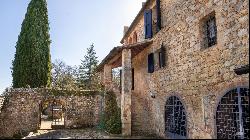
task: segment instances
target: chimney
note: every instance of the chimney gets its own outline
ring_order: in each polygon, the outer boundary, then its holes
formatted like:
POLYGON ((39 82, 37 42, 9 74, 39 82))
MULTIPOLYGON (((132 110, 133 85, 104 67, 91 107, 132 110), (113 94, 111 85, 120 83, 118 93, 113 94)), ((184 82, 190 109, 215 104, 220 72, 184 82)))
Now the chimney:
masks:
POLYGON ((142 6, 143 8, 146 2, 142 2, 142 6))
POLYGON ((124 26, 123 37, 125 35, 129 28, 128 26, 124 26))

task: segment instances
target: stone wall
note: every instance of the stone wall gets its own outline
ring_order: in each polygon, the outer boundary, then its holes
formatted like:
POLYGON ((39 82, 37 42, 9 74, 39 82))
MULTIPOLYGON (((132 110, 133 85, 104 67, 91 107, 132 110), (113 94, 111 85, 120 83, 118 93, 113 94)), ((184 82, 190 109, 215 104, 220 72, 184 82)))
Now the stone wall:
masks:
POLYGON ((9 93, 2 109, 2 111, 0 115, 0 137, 11 137, 15 135, 13 134, 17 134, 22 135, 28 132, 37 130, 39 126, 39 105, 42 99, 41 95, 33 91, 21 91, 19 92, 14 92, 9 93))
MULTIPOLYGON (((238 86, 244 86, 248 87, 249 83, 249 74, 239 76, 234 73, 234 69, 244 65, 249 64, 249 12, 249 2, 246 0, 233 0, 229 1, 217 0, 161 0, 162 14, 162 22, 163 28, 153 38, 153 44, 143 51, 132 60, 132 66, 135 71, 135 89, 132 95, 132 133, 137 134, 137 132, 157 134, 158 136, 165 137, 165 124, 164 117, 166 100, 172 95, 180 97, 184 104, 187 115, 187 138, 216 138, 214 115, 215 110, 220 99, 225 92, 238 86), (202 19, 215 10, 216 23, 217 25, 217 36, 218 40, 216 45, 206 49, 202 45, 202 35, 200 31, 202 19), (156 65, 155 72, 151 74, 147 73, 147 58, 148 54, 154 52, 160 48, 162 43, 166 49, 166 56, 167 60, 166 67, 160 69, 156 65), (155 93, 157 98, 151 98, 149 93, 155 93), (207 97, 209 104, 205 105, 204 101, 207 97)), ((139 31, 137 29, 143 30, 143 18, 133 30, 139 31)), ((141 35, 137 36, 144 36, 141 30, 141 35)))
POLYGON ((0 96, 0 114, 1 112, 2 106, 4 101, 4 97, 2 96, 0 96))
POLYGON ((65 122, 65 128, 78 128, 94 126, 98 124, 100 118, 102 106, 102 97, 100 93, 95 91, 84 91, 78 92, 81 94, 70 94, 66 95, 64 91, 57 91, 57 95, 53 95, 55 91, 43 89, 13 89, 12 91, 8 92, 7 99, 4 104, 2 110, 0 114, 0 137, 12 137, 16 134, 22 134, 33 131, 39 129, 40 123, 41 108, 44 102, 54 100, 60 101, 65 108, 64 116, 65 122))

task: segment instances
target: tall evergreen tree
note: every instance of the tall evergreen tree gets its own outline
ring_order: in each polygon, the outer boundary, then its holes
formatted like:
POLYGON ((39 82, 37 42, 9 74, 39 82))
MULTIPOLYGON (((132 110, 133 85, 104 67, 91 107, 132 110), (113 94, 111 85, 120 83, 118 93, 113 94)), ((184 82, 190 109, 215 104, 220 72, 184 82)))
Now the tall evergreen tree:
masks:
POLYGON ((51 64, 50 47, 51 39, 50 41, 47 4, 46 0, 31 0, 28 6, 24 21, 23 21, 21 30, 16 46, 16 52, 15 57, 13 63, 12 73, 13 79, 13 87, 16 88, 25 87, 28 85, 33 88, 38 87, 49 87, 51 84, 51 64))
POLYGON ((79 76, 78 81, 80 88, 89 89, 91 89, 93 84, 94 79, 93 79, 95 76, 95 69, 98 63, 97 56, 96 58, 96 53, 94 49, 94 45, 93 44, 88 48, 87 49, 87 53, 84 57, 84 60, 81 60, 82 62, 79 68, 79 76))

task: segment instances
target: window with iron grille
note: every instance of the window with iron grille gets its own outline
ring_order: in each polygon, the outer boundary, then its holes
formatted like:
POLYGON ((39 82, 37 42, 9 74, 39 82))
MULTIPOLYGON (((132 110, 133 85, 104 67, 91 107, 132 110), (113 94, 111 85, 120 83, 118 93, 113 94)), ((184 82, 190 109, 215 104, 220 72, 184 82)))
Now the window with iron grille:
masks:
POLYGON ((212 47, 212 46, 217 44, 217 27, 216 22, 215 13, 213 10, 213 12, 209 14, 202 19, 200 23, 201 36, 203 40, 202 40, 201 44, 203 49, 204 48, 212 47))
POLYGON ((217 42, 217 32, 216 21, 215 16, 210 16, 207 21, 206 23, 207 29, 207 35, 208 43, 208 47, 210 47, 216 44, 217 42))

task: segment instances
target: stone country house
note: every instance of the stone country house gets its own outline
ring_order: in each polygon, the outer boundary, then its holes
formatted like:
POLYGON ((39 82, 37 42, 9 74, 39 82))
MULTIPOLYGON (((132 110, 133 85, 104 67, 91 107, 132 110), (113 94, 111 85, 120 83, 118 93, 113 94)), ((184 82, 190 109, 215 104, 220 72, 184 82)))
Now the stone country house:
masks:
POLYGON ((115 91, 121 107, 122 129, 123 135, 154 135, 166 138, 250 138, 249 125, 249 53, 249 0, 147 0, 143 5, 140 11, 130 26, 124 28, 124 35, 121 42, 124 45, 113 48, 98 67, 98 71, 101 75, 102 81, 106 87, 106 89, 115 91), (121 89, 114 89, 112 78, 112 68, 122 67, 121 74, 121 89))

